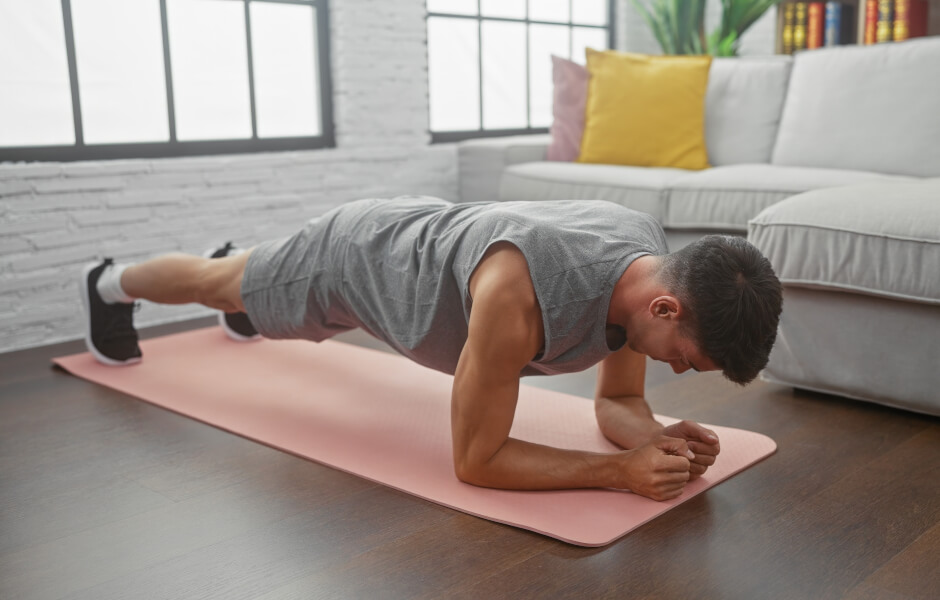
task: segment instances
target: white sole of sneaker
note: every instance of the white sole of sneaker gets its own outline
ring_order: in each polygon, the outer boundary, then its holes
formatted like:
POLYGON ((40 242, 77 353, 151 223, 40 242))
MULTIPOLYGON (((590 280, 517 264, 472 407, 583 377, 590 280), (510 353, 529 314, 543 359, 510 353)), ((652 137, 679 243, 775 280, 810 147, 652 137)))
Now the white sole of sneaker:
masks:
POLYGON ((91 339, 91 324, 90 305, 88 283, 88 273, 102 263, 90 263, 83 268, 80 284, 81 297, 86 319, 86 328, 85 343, 90 353, 94 356, 97 361, 110 366, 126 366, 136 364, 141 362, 141 357, 137 357, 123 361, 116 360, 103 355, 95 347, 91 339))
POLYGON ((240 334, 229 328, 225 320, 225 313, 221 313, 219 319, 220 324, 228 337, 234 341, 239 342, 252 342, 261 339, 262 336, 258 335, 247 337, 240 334))
MULTIPOLYGON (((227 336, 232 340, 238 342, 248 342, 262 339, 260 335, 247 337, 240 334, 229 327, 226 321, 226 313, 222 311, 218 311, 218 320, 219 324, 227 336)), ((219 248, 218 246, 207 249, 203 254, 203 258, 210 258, 219 248)), ((239 253, 243 252, 243 250, 235 249, 239 253)))

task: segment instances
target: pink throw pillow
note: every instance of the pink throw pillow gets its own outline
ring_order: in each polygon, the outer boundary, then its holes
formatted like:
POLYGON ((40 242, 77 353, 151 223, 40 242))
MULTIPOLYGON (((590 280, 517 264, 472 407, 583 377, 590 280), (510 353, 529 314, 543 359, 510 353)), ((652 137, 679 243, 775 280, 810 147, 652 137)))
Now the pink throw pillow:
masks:
POLYGON ((590 75, 586 67, 572 61, 552 55, 553 69, 553 122, 551 128, 551 142, 547 150, 547 159, 551 161, 574 161, 579 155, 582 135, 584 131, 586 102, 590 75))

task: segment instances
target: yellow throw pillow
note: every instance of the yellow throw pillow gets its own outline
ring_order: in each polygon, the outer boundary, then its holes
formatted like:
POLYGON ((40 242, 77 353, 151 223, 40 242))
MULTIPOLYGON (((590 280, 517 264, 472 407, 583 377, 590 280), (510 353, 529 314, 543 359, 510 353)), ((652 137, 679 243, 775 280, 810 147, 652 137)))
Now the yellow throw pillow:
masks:
POLYGON ((711 60, 711 56, 653 56, 612 51, 600 52, 587 48, 587 67, 591 75, 587 99, 585 125, 578 162, 697 169, 703 169, 709 166, 704 134, 705 97, 711 60))

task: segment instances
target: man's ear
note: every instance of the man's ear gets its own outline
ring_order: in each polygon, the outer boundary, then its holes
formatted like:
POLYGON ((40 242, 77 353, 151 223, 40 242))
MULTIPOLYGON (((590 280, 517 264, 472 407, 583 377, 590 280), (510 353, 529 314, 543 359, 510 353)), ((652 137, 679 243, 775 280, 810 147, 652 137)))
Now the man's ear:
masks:
POLYGON ((650 314, 655 317, 662 318, 677 318, 681 315, 682 309, 681 305, 678 299, 673 296, 664 295, 653 299, 649 306, 650 314))

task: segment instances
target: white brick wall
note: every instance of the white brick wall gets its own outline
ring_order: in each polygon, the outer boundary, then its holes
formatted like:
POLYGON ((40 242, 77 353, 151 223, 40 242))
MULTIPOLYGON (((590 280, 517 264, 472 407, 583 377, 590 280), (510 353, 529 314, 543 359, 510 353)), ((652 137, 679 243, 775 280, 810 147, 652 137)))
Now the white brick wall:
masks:
MULTIPOLYGON (((83 325, 76 281, 82 264, 106 255, 121 261, 134 261, 171 250, 201 253, 209 246, 231 239, 244 246, 295 231, 305 220, 347 201, 363 197, 423 194, 456 199, 455 146, 429 145, 424 0, 332 0, 331 7, 333 97, 337 148, 316 151, 171 159, 66 163, 0 164, 0 352, 83 337, 83 325)), ((135 319, 142 326, 211 314, 197 305, 166 307, 145 304, 135 319)))
MULTIPOLYGON (((293 232, 305 220, 351 199, 402 194, 426 194, 456 200, 456 162, 453 144, 430 145, 428 128, 425 0, 331 0, 331 15, 333 98, 337 148, 317 151, 170 159, 66 163, 0 164, 0 352, 83 337, 83 325, 76 281, 83 264, 106 255, 121 261, 137 261, 167 251, 203 252, 207 247, 231 239, 244 246, 293 232)), ((618 0, 618 48, 634 51, 658 53, 658 46, 628 0, 618 0)), ((196 305, 165 307, 145 304, 135 321, 142 326, 211 314, 196 305)))

